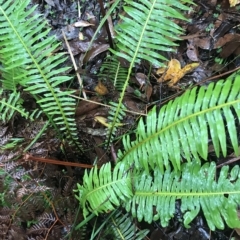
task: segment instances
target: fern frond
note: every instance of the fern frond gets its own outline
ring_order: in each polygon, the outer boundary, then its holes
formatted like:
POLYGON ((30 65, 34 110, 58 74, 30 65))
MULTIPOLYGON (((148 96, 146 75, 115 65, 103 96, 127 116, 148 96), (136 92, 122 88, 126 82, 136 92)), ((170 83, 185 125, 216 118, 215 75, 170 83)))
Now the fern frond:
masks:
POLYGON ((59 85, 71 79, 63 74, 66 69, 58 66, 65 61, 62 54, 52 54, 59 44, 56 43, 54 36, 50 37, 48 35, 50 30, 47 26, 46 21, 37 14, 33 13, 35 7, 25 11, 30 1, 9 1, 0 1, 0 60, 3 64, 3 88, 15 91, 18 83, 24 86, 26 91, 30 92, 37 101, 46 115, 52 120, 54 127, 64 133, 70 142, 77 142, 77 130, 74 118, 74 114, 75 100, 69 96, 73 91, 60 92, 59 85))
POLYGON ((215 228, 224 229, 224 220, 229 227, 234 228, 240 226, 240 221, 237 215, 237 209, 240 198, 240 189, 239 166, 234 166, 228 177, 228 166, 222 168, 217 181, 215 180, 216 174, 216 165, 212 162, 211 164, 207 163, 200 167, 200 164, 192 163, 183 164, 182 171, 177 173, 175 171, 171 172, 169 168, 163 175, 157 168, 154 172, 154 177, 152 177, 147 174, 143 174, 139 180, 135 182, 135 193, 133 199, 127 203, 126 208, 129 211, 141 221, 143 219, 148 222, 151 222, 160 219, 163 226, 167 226, 171 218, 175 212, 175 203, 177 199, 181 199, 181 210, 184 214, 184 225, 187 227, 190 222, 195 218, 201 209, 207 221, 208 226, 211 230, 215 230, 215 228), (156 207, 156 212, 153 212, 152 208, 148 206, 156 207))
MULTIPOLYGON (((113 127, 117 121, 119 112, 121 108, 126 89, 135 63, 140 61, 140 59, 144 59, 152 63, 150 64, 162 65, 159 61, 159 59, 166 59, 156 51, 171 51, 172 47, 176 45, 171 39, 177 39, 177 36, 182 33, 182 29, 171 20, 168 18, 186 19, 175 9, 186 10, 190 8, 176 0, 170 2, 163 0, 156 0, 152 1, 142 0, 138 2, 131 0, 126 0, 127 5, 124 10, 131 17, 122 17, 123 23, 120 27, 117 37, 119 51, 111 50, 116 55, 124 58, 130 62, 127 76, 123 86, 113 119, 112 123, 113 127)), ((192 3, 192 1, 187 0, 182 3, 192 3)))
POLYGON ((0 121, 1 121, 5 124, 11 120, 13 116, 17 113, 26 118, 26 119, 30 119, 32 121, 37 118, 39 117, 42 112, 41 110, 37 109, 33 110, 33 112, 27 112, 27 111, 22 105, 24 100, 21 97, 21 93, 19 92, 13 91, 15 92, 7 91, 3 91, 3 89, 0 89, 0 121))
POLYGON ((226 136, 229 135, 230 141, 236 155, 239 155, 237 126, 239 126, 240 112, 239 106, 240 102, 240 75, 234 79, 222 80, 216 84, 212 83, 207 87, 195 88, 188 91, 182 96, 162 107, 158 114, 155 107, 147 116, 146 125, 142 118, 137 126, 136 141, 131 141, 129 136, 123 137, 124 152, 119 151, 118 160, 131 165, 134 158, 135 168, 143 168, 148 171, 157 167, 163 172, 165 168, 169 168, 169 162, 171 162, 176 170, 180 168, 182 158, 186 158, 189 163, 193 158, 199 161, 199 157, 207 160, 209 138, 212 142, 217 156, 222 152, 225 157, 227 153, 227 147, 226 136))
POLYGON ((98 75, 99 78, 108 79, 110 79, 112 82, 116 90, 121 91, 122 91, 123 86, 127 76, 128 69, 124 67, 122 67, 120 63, 115 56, 108 56, 105 60, 101 67, 100 72, 98 75))
POLYGON ((10 120, 16 112, 20 113, 22 117, 28 118, 29 114, 23 107, 22 105, 22 101, 20 97, 20 93, 18 92, 7 93, 3 93, 3 89, 0 89, 0 121, 3 121, 1 122, 6 123, 10 121, 10 120))
POLYGON ((104 236, 102 236, 102 238, 105 236, 109 235, 113 238, 117 240, 123 240, 121 239, 130 240, 132 239, 137 240, 141 240, 145 238, 149 231, 150 230, 139 230, 133 221, 133 218, 127 213, 123 215, 121 211, 117 210, 116 209, 114 213, 108 221, 106 225, 107 225, 107 227, 104 231, 104 236))
POLYGON ((181 210, 184 214, 184 223, 186 227, 197 215, 201 208, 211 230, 215 230, 215 228, 224 229, 224 220, 228 226, 232 228, 240 227, 240 221, 237 215, 237 209, 240 199, 240 168, 236 165, 228 174, 228 167, 223 167, 217 180, 215 180, 216 174, 216 167, 215 163, 206 163, 201 167, 196 163, 187 163, 183 164, 181 172, 171 171, 170 167, 163 174, 157 167, 154 171, 154 176, 150 175, 146 172, 141 172, 134 170, 130 172, 124 170, 124 163, 120 162, 116 166, 112 174, 109 165, 104 166, 104 170, 92 170, 89 174, 85 173, 83 186, 77 185, 82 198, 78 198, 85 214, 88 214, 89 211, 94 213, 107 212, 115 209, 120 203, 129 212, 140 221, 152 222, 160 219, 163 226, 167 226, 170 219, 174 216, 176 200, 181 200, 181 210), (133 185, 131 189, 131 181, 133 181, 133 185))
POLYGON ((130 175, 130 171, 126 171, 123 165, 119 164, 114 168, 113 172, 111 171, 111 167, 110 163, 106 163, 99 171, 96 167, 90 171, 89 175, 85 174, 83 179, 84 185, 77 184, 79 195, 75 197, 80 201, 80 203, 83 208, 83 213, 86 218, 89 212, 93 212, 97 214, 101 212, 105 212, 110 211, 115 209, 115 207, 120 205, 120 201, 124 201, 132 197, 131 180, 130 175), (90 206, 87 209, 86 205, 90 206))
POLYGON ((157 51, 173 51, 173 47, 177 45, 173 40, 179 40, 179 36, 184 32, 181 28, 171 20, 173 18, 187 20, 178 10, 189 10, 188 6, 184 5, 184 3, 193 3, 190 1, 183 1, 175 0, 170 2, 163 0, 153 0, 155 1, 142 0, 137 2, 132 0, 125 0, 127 6, 123 6, 127 16, 121 16, 123 23, 118 25, 117 34, 117 45, 118 51, 110 50, 118 56, 122 57, 130 62, 134 59, 134 62, 139 62, 143 59, 148 61, 155 65, 160 66, 164 64, 160 63, 167 59, 157 51))

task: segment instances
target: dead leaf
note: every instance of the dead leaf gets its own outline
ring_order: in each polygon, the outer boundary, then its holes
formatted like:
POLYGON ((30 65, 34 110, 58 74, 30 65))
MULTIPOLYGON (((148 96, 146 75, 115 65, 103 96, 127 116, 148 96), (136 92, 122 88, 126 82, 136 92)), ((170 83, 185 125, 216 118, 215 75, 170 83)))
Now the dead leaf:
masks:
POLYGON ((143 86, 147 84, 148 80, 148 78, 145 74, 138 72, 140 73, 136 73, 135 78, 136 76, 136 79, 140 85, 140 90, 141 90, 143 86))
POLYGON ((210 48, 210 38, 208 37, 198 37, 200 38, 195 38, 193 39, 194 43, 194 46, 196 46, 202 49, 204 49, 209 50, 210 48))
POLYGON ((230 7, 234 7, 236 5, 240 3, 240 0, 229 0, 230 6, 230 7))
POLYGON ((94 26, 94 24, 92 24, 86 21, 81 20, 77 22, 76 22, 73 24, 75 28, 76 27, 83 27, 94 26))
POLYGON ((109 44, 102 44, 98 45, 94 47, 91 48, 86 54, 83 60, 84 65, 85 64, 89 61, 90 61, 99 54, 108 50, 109 48, 109 44))
POLYGON ((218 39, 216 43, 214 45, 214 49, 219 48, 223 46, 227 43, 233 40, 238 38, 239 39, 240 39, 240 35, 238 34, 233 33, 229 33, 227 34, 226 34, 222 37, 218 39))
POLYGON ((107 94, 108 94, 108 90, 100 80, 99 80, 97 85, 94 89, 99 95, 103 96, 107 94))
POLYGON ((189 44, 187 44, 187 48, 188 48, 187 52, 186 52, 189 59, 195 62, 196 61, 198 61, 198 51, 196 47, 194 45, 192 40, 189 40, 189 44))
MULTIPOLYGON (((94 119, 95 121, 100 123, 105 126, 109 128, 111 127, 111 123, 107 123, 108 119, 107 121, 107 118, 100 116, 95 116, 94 119)), ((115 126, 117 127, 118 126, 122 126, 126 124, 121 123, 116 123, 115 126)))
POLYGON ((84 39, 83 33, 81 32, 79 32, 79 36, 78 37, 80 41, 83 41, 84 39))
POLYGON ((150 83, 148 84, 144 87, 144 89, 146 96, 147 100, 149 101, 152 94, 153 89, 151 84, 150 83))
MULTIPOLYGON (((163 76, 158 79, 158 82, 161 82, 170 80, 170 82, 168 84, 169 87, 171 87, 175 84, 186 74, 192 71, 199 66, 199 63, 192 63, 187 65, 183 68, 181 70, 181 65, 179 61, 177 59, 173 59, 168 63, 168 67, 165 74, 163 74, 163 76)), ((159 71, 157 71, 157 74, 159 74, 159 71)), ((163 69, 160 69, 160 73, 162 70, 163 69)))
POLYGON ((77 107, 75 112, 75 116, 80 116, 89 112, 94 109, 101 107, 99 106, 101 105, 97 104, 98 102, 102 102, 101 101, 100 97, 97 97, 95 96, 90 99, 91 101, 92 102, 84 101, 84 100, 79 102, 78 106, 77 107), (96 103, 94 103, 95 101, 96 103))

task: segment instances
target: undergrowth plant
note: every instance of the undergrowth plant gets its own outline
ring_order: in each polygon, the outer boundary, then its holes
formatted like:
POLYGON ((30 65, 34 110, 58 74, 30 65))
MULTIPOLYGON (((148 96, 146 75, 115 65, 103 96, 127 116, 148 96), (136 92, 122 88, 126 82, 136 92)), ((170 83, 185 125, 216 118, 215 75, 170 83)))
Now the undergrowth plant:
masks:
MULTIPOLYGON (((240 222, 237 215, 237 209, 240 199, 240 170, 238 165, 231 169, 224 167, 217 173, 216 164, 208 157, 208 147, 211 142, 217 156, 226 156, 229 149, 239 156, 240 76, 236 74, 230 78, 213 83, 206 87, 193 88, 180 97, 163 106, 159 111, 154 107, 148 114, 147 119, 141 118, 134 134, 123 136, 123 149, 117 153, 117 163, 112 170, 110 163, 104 164, 100 169, 96 167, 85 173, 82 184, 78 184, 76 196, 86 218, 103 213, 113 214, 103 223, 112 222, 110 231, 127 239, 132 239, 132 216, 150 223, 159 220, 163 226, 167 226, 174 214, 176 201, 181 200, 181 209, 184 214, 184 223, 186 228, 202 209, 210 229, 223 228, 225 223, 232 228, 240 227, 240 222), (122 214, 119 206, 123 207, 128 213, 122 214)), ((60 85, 71 79, 64 74, 66 67, 60 67, 65 60, 62 54, 54 53, 58 46, 54 38, 48 36, 49 30, 45 22, 34 13, 35 7, 26 10, 30 1, 8 1, 0 1, 0 43, 1 81, 0 120, 5 124, 11 121, 16 114, 35 120, 41 109, 61 138, 65 136, 69 142, 78 146, 77 130, 74 118, 75 101, 70 95, 72 91, 61 91, 60 85), (31 95, 38 105, 40 109, 30 113, 24 106, 24 92, 31 95)), ((117 124, 121 122, 124 112, 123 100, 134 66, 142 60, 148 61, 155 66, 161 66, 164 59, 162 52, 174 50, 175 42, 183 31, 174 21, 174 19, 186 20, 181 12, 188 10, 192 1, 143 0, 139 1, 125 0, 124 5, 125 16, 121 16, 123 22, 116 26, 116 48, 110 51, 119 58, 123 58, 129 62, 128 70, 122 69, 115 56, 113 67, 115 74, 113 81, 120 94, 118 102, 113 104, 109 117, 109 127, 107 147, 112 143, 117 124)), ((146 235, 148 231, 140 231, 135 234, 139 239, 146 235)), ((111 11, 121 1, 117 0, 110 9, 111 11)), ((42 216, 54 222, 55 218, 42 216)), ((105 63, 105 68, 112 65, 105 63)), ((0 144, 2 150, 5 144, 0 144)), ((30 186, 37 186, 36 182, 30 186)))
POLYGON ((22 91, 19 90, 22 88, 36 100, 36 102, 51 122, 52 126, 55 128, 59 136, 68 140, 70 144, 74 144, 78 146, 77 130, 74 118, 75 104, 75 100, 70 95, 73 91, 61 91, 59 85, 72 79, 65 75, 65 71, 69 68, 60 66, 65 60, 62 53, 53 53, 59 45, 56 41, 54 36, 48 36, 50 30, 47 26, 47 22, 41 18, 34 12, 37 6, 31 8, 25 12, 31 0, 23 1, 0 1, 0 41, 1 83, 2 87, 5 91, 6 98, 3 98, 0 102, 0 120, 6 122, 11 118, 13 111, 18 112, 25 117, 32 116, 23 106, 23 100, 21 97, 22 91))
MULTIPOLYGON (((175 211, 175 204, 177 200, 181 200, 181 209, 184 214, 184 223, 186 227, 198 214, 202 210, 210 229, 224 228, 224 222, 231 228, 239 227, 240 223, 237 213, 240 196, 239 166, 235 166, 231 171, 227 166, 222 168, 217 178, 216 164, 209 159, 207 146, 211 143, 217 156, 226 156, 229 147, 233 149, 235 155, 239 155, 239 132, 240 77, 238 73, 226 80, 219 81, 215 84, 211 83, 208 87, 194 88, 188 91, 182 96, 164 105, 158 113, 155 107, 149 113, 146 120, 142 118, 139 122, 135 136, 127 135, 123 137, 124 148, 118 152, 117 164, 112 171, 109 163, 102 166, 100 170, 96 168, 85 172, 82 186, 78 183, 77 196, 85 217, 94 214, 104 213, 115 210, 118 206, 122 206, 140 221, 150 222, 159 220, 163 226, 167 226, 175 211), (201 165, 202 161, 210 161, 201 165)), ((173 22, 173 18, 184 19, 179 10, 188 10, 187 3, 191 5, 191 1, 147 1, 143 0, 138 2, 126 0, 124 10, 127 16, 121 16, 123 22, 117 26, 116 49, 110 49, 116 56, 124 58, 130 62, 124 83, 121 79, 120 90, 120 96, 111 125, 113 130, 117 122, 123 99, 134 65, 144 59, 159 67, 164 58, 158 51, 171 51, 175 45, 174 41, 182 32, 181 28, 173 22)), ((113 59, 113 66, 118 73, 120 65, 113 59)), ((109 144, 111 137, 110 129, 109 144)))

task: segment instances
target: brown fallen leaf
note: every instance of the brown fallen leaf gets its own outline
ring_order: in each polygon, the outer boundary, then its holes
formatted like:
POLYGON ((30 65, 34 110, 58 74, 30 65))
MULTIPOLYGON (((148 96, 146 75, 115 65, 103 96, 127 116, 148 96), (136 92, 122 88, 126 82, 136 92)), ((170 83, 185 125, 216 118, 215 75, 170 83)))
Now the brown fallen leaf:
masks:
POLYGON ((107 94, 108 94, 108 90, 103 83, 99 80, 97 85, 94 89, 99 95, 103 96, 107 94))
POLYGON ((240 3, 240 0, 229 0, 230 6, 230 7, 234 7, 236 5, 240 3))
POLYGON ((100 105, 96 103, 101 102, 101 98, 96 96, 95 96, 90 99, 91 102, 83 100, 84 101, 80 101, 76 109, 75 114, 76 117, 83 115, 91 111, 91 110, 99 108, 100 106, 100 105))
POLYGON ((147 84, 148 80, 148 77, 143 73, 137 72, 139 73, 136 73, 135 77, 140 86, 140 90, 141 90, 143 86, 147 84))
MULTIPOLYGON (((183 68, 181 68, 181 66, 180 62, 176 59, 172 59, 168 64, 168 67, 165 74, 161 75, 163 76, 158 79, 158 82, 162 82, 170 80, 168 84, 169 87, 171 87, 177 83, 184 75, 192 71, 199 66, 199 63, 192 63, 187 65, 183 68)), ((160 68, 157 72, 157 74, 161 74, 162 72, 162 68, 160 68)))
POLYGON ((110 46, 108 45, 110 44, 100 44, 96 46, 91 48, 86 54, 83 60, 84 65, 85 64, 90 61, 99 54, 108 50, 110 46))
POLYGON ((192 61, 194 61, 194 62, 199 60, 198 57, 198 50, 196 46, 194 45, 192 40, 189 40, 189 44, 187 44, 187 48, 188 48, 186 53, 187 53, 188 58, 192 61))

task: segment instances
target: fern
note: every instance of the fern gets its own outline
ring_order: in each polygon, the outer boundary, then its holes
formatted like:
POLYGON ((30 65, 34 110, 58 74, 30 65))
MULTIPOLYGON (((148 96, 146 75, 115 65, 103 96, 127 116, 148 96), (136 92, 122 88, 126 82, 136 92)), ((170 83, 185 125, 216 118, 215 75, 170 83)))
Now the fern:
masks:
POLYGON ((123 201, 132 197, 131 181, 130 172, 126 172, 125 166, 118 164, 114 169, 112 174, 111 169, 111 165, 107 162, 99 171, 96 167, 90 171, 89 175, 85 174, 83 179, 84 185, 77 184, 79 192, 79 196, 76 196, 79 201, 80 201, 82 206, 84 206, 83 213, 85 217, 89 214, 89 211, 94 212, 96 215, 100 212, 106 212, 107 209, 112 210, 114 209, 114 205, 119 207, 121 199, 123 201), (89 208, 85 208, 87 203, 89 204, 89 208), (98 188, 98 191, 95 191, 95 188, 98 188), (105 187, 102 185, 106 183, 105 187), (111 185, 108 183, 112 183, 111 185), (108 189, 108 191, 105 190, 108 189))
POLYGON ((123 215, 120 210, 115 210, 113 214, 109 220, 107 222, 107 227, 108 228, 104 229, 104 235, 100 237, 103 239, 109 239, 108 235, 117 240, 125 239, 126 240, 130 239, 129 240, 133 239, 138 240, 144 239, 144 237, 148 234, 149 230, 139 230, 133 221, 133 218, 127 213, 123 215))
POLYGON ((158 115, 155 108, 148 114, 145 125, 142 118, 139 122, 135 141, 131 141, 129 136, 124 137, 123 142, 125 151, 118 154, 118 160, 131 165, 134 158, 136 168, 143 168, 149 172, 149 168, 153 169, 157 166, 163 172, 169 165, 169 160, 173 165, 176 170, 180 170, 181 160, 183 158, 190 162, 192 158, 199 162, 200 158, 207 159, 208 153, 208 140, 211 139, 217 156, 222 152, 225 157, 227 153, 227 146, 226 137, 229 133, 230 142, 233 147, 235 154, 239 155, 237 132, 237 126, 239 126, 240 110, 239 111, 240 97, 240 74, 233 82, 232 79, 222 80, 215 84, 211 83, 206 90, 204 87, 190 89, 182 96, 162 107, 158 115))
POLYGON ((173 51, 173 47, 177 45, 173 40, 179 40, 178 36, 182 33, 182 29, 172 21, 172 18, 178 19, 187 20, 178 10, 189 10, 188 6, 184 5, 184 3, 192 3, 192 1, 187 0, 183 1, 175 0, 169 4, 169 1, 161 0, 154 0, 152 1, 142 0, 138 2, 131 0, 125 0, 126 4, 124 10, 128 16, 121 16, 123 23, 118 25, 117 32, 117 45, 118 51, 110 50, 118 56, 122 57, 132 63, 138 63, 143 59, 148 61, 155 65, 163 65, 162 61, 168 60, 156 51, 173 51))
POLYGON ((218 180, 215 180, 216 166, 214 163, 207 163, 200 167, 200 165, 195 163, 189 163, 183 164, 181 172, 171 171, 170 167, 164 174, 157 167, 154 172, 154 177, 145 172, 124 170, 125 165, 119 162, 112 173, 109 165, 104 166, 99 173, 99 177, 96 170, 91 170, 89 174, 85 173, 83 186, 77 185, 81 193, 80 203, 86 215, 89 211, 96 214, 113 210, 118 206, 123 205, 130 213, 140 221, 144 220, 149 223, 160 219, 163 226, 167 226, 169 221, 175 212, 175 203, 177 199, 181 199, 181 209, 184 214, 184 223, 186 227, 194 219, 201 209, 211 230, 215 230, 216 227, 222 229, 224 228, 224 220, 230 227, 235 228, 240 226, 240 221, 237 216, 237 209, 240 198, 240 191, 239 166, 235 166, 228 175, 228 167, 222 167, 218 180), (133 189, 129 186, 133 180, 133 189))
POLYGON ((116 90, 121 91, 122 91, 123 86, 126 78, 128 69, 126 67, 122 67, 120 62, 118 61, 116 57, 112 56, 108 56, 105 60, 101 67, 100 72, 98 75, 99 78, 108 79, 110 79, 112 82, 116 90))
MULTIPOLYGON (((182 19, 186 20, 178 10, 189 10, 189 8, 177 0, 171 1, 170 5, 169 1, 159 0, 150 1, 142 0, 138 2, 131 0, 125 0, 126 4, 124 10, 129 17, 121 16, 123 23, 118 26, 117 35, 117 50, 110 50, 119 57, 122 57, 130 62, 127 76, 124 83, 112 122, 112 129, 116 125, 118 117, 120 111, 127 86, 135 63, 139 63, 140 59, 144 59, 156 65, 162 65, 159 60, 166 59, 157 51, 171 51, 176 44, 170 39, 179 39, 175 37, 182 33, 182 29, 176 24, 172 22, 171 18, 182 19)), ((182 3, 192 3, 191 1, 187 0, 182 3)), ((113 131, 110 128, 110 135, 113 131)))
POLYGON ((22 101, 20 97, 20 93, 15 92, 9 93, 11 94, 5 93, 5 96, 3 96, 3 89, 0 89, 0 99, 1 97, 0 104, 0 113, 1 113, 0 117, 0 121, 3 121, 1 122, 6 123, 10 121, 10 120, 16 112, 20 113, 23 117, 27 118, 29 117, 29 113, 24 109, 22 105, 22 101))
POLYGON ((3 65, 2 70, 2 80, 3 88, 14 91, 18 88, 18 84, 22 85, 37 101, 37 102, 48 117, 56 129, 60 129, 60 132, 65 134, 67 138, 70 142, 77 142, 77 128, 73 117, 74 115, 75 100, 69 96, 73 91, 60 92, 59 85, 71 79, 63 74, 66 69, 58 66, 65 61, 61 54, 52 54, 58 46, 53 36, 49 38, 48 34, 50 30, 46 25, 47 23, 38 14, 34 13, 35 7, 25 11, 31 0, 23 1, 0 1, 0 60, 3 65))
POLYGON ((175 210, 175 203, 177 199, 181 199, 182 205, 181 209, 184 213, 184 223, 186 227, 202 209, 209 226, 213 230, 217 228, 224 229, 224 221, 232 228, 240 226, 240 222, 237 216, 237 208, 240 196, 239 166, 234 167, 229 175, 227 167, 222 168, 219 178, 215 181, 216 169, 214 162, 200 167, 200 157, 207 159, 208 149, 208 140, 211 136, 217 156, 221 152, 225 155, 227 150, 226 137, 229 133, 230 142, 237 155, 238 153, 237 125, 239 126, 239 98, 240 75, 234 79, 230 78, 225 81, 220 81, 216 84, 210 84, 207 89, 205 87, 197 88, 188 91, 182 96, 170 102, 162 108, 158 115, 155 108, 147 115, 146 126, 141 118, 136 133, 136 140, 131 142, 129 134, 123 140, 125 151, 118 154, 118 163, 111 173, 110 165, 106 165, 98 171, 92 169, 89 174, 85 173, 83 186, 78 185, 81 195, 80 200, 85 216, 90 212, 99 213, 113 210, 120 205, 124 205, 127 211, 131 211, 132 215, 137 217, 139 221, 144 220, 150 222, 160 219, 163 226, 167 225, 175 210), (188 163, 182 164, 180 159, 187 159, 188 163), (156 208, 157 213, 153 214, 153 207, 156 208), (170 166, 170 161, 174 167, 174 171, 170 166))

